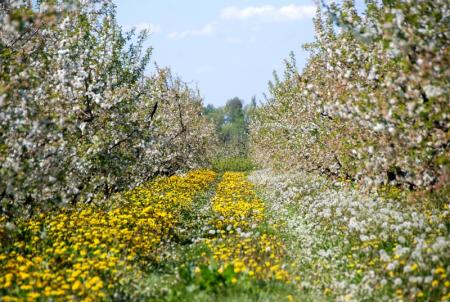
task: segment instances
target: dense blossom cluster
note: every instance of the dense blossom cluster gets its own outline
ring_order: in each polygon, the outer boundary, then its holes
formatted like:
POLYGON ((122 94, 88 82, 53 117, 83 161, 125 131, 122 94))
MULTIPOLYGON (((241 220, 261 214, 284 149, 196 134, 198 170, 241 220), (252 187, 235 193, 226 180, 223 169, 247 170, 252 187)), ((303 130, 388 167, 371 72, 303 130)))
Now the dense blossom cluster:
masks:
POLYGON ((333 5, 325 6, 325 12, 318 11, 315 21, 316 38, 314 42, 305 46, 311 55, 304 70, 300 72, 295 68, 295 59, 287 60, 284 80, 276 77, 270 88, 271 97, 257 112, 251 126, 254 157, 262 164, 274 168, 303 168, 359 181, 367 185, 391 184, 412 189, 442 190, 449 182, 449 89, 450 4, 446 0, 394 1, 366 1, 364 13, 359 15, 353 0, 343 0, 341 6, 333 5))
POLYGON ((330 299, 338 301, 360 301, 365 300, 388 301, 450 301, 450 233, 449 229, 450 213, 450 204, 446 204, 444 210, 430 209, 417 204, 383 199, 379 197, 361 195, 357 190, 330 182, 322 177, 317 177, 305 172, 279 175, 268 169, 253 173, 250 180, 265 188, 267 203, 267 212, 273 213, 269 218, 276 223, 282 223, 289 239, 288 251, 292 256, 302 278, 300 284, 302 289, 311 293, 318 299, 330 299))
POLYGON ((250 277, 265 280, 273 279, 287 281, 289 276, 287 269, 286 257, 283 244, 276 236, 269 233, 260 228, 264 218, 264 204, 261 199, 257 197, 252 184, 246 179, 244 173, 226 172, 218 186, 216 194, 212 201, 212 206, 214 217, 211 223, 212 227, 205 242, 211 251, 213 261, 219 264, 219 273, 231 266, 236 274, 244 274, 250 277))
POLYGON ((215 141, 214 130, 209 121, 202 116, 202 101, 198 92, 171 75, 170 70, 158 67, 152 76, 143 76, 150 59, 151 50, 143 47, 147 35, 145 31, 136 36, 133 31, 123 32, 116 20, 114 4, 110 0, 66 1, 27 1, 13 0, 0 3, 0 211, 13 215, 18 210, 29 212, 38 206, 90 201, 96 196, 108 196, 116 192, 128 189, 161 174, 171 174, 176 171, 198 167, 204 164, 215 141))
POLYGON ((19 301, 25 299, 30 302, 38 299, 62 301, 76 300, 95 301, 114 295, 116 289, 120 284, 129 282, 127 272, 133 270, 135 275, 151 261, 157 260, 160 245, 171 238, 173 230, 178 223, 181 211, 190 207, 194 198, 200 193, 206 190, 216 177, 214 171, 198 170, 185 175, 163 178, 147 183, 114 198, 109 206, 84 205, 55 212, 43 213, 34 218, 17 220, 15 226, 9 225, 9 230, 0 227, 0 294, 2 301, 19 301))

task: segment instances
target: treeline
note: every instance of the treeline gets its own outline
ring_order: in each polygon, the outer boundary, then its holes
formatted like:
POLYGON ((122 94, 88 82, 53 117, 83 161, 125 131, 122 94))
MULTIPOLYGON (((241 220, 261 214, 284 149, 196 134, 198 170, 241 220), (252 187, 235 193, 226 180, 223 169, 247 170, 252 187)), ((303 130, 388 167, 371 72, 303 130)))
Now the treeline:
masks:
POLYGON ((111 1, 104 0, 74 1, 39 1, 35 3, 13 0, 0 3, 0 213, 12 216, 19 213, 29 214, 37 208, 77 202, 89 202, 96 198, 105 198, 116 192, 132 187, 158 175, 164 175, 205 165, 211 151, 216 144, 214 125, 203 116, 202 99, 196 91, 171 74, 169 69, 156 67, 152 76, 144 76, 152 51, 144 47, 148 32, 123 31, 117 23, 115 8, 111 1))
POLYGON ((244 101, 237 97, 233 98, 228 100, 224 106, 220 107, 215 107, 212 105, 207 105, 204 110, 205 116, 214 124, 218 139, 217 157, 248 157, 249 137, 249 123, 252 115, 256 107, 256 100, 254 96, 250 103, 244 106, 244 101))
POLYGON ((287 60, 283 79, 276 76, 270 87, 271 95, 264 106, 259 108, 251 125, 251 139, 252 153, 259 163, 265 166, 284 169, 302 169, 358 182, 371 187, 388 185, 418 192, 423 191, 440 192, 438 196, 445 197, 449 192, 449 132, 450 26, 450 2, 442 0, 393 1, 365 1, 364 13, 358 13, 354 1, 346 0, 339 5, 321 6, 315 18, 315 41, 305 46, 311 55, 303 71, 296 70, 294 58, 287 60))

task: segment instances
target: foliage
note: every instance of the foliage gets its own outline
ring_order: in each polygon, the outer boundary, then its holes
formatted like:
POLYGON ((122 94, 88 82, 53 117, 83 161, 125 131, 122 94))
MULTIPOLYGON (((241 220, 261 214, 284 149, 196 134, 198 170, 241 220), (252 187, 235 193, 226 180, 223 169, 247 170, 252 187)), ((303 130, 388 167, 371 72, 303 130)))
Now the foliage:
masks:
POLYGON ((344 0, 340 6, 331 3, 323 14, 319 8, 315 21, 316 38, 314 42, 305 46, 311 55, 306 66, 302 72, 297 71, 293 57, 286 61, 286 68, 283 80, 276 76, 270 87, 271 97, 264 106, 258 109, 251 126, 252 153, 259 163, 269 167, 290 169, 300 168, 357 181, 369 186, 392 185, 414 190, 441 190, 448 186, 449 170, 449 116, 448 112, 449 84, 449 2, 440 0, 400 1, 366 1, 365 13, 358 14, 353 0, 344 0))
POLYGON ((0 211, 9 215, 28 214, 39 208, 82 201, 89 202, 95 197, 108 197, 113 193, 133 187, 156 176, 203 165, 215 141, 212 125, 201 115, 202 105, 198 93, 170 75, 170 70, 157 68, 156 73, 150 77, 143 76, 152 50, 142 47, 148 33, 123 32, 116 21, 114 4, 109 0, 69 1, 38 1, 33 8, 23 0, 3 2, 0 17, 0 211))

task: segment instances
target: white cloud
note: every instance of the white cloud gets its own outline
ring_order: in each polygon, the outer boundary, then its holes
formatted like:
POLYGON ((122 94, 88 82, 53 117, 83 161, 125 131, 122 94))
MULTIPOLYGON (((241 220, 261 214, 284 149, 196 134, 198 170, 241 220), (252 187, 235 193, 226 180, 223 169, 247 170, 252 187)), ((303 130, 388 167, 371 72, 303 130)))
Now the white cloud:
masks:
POLYGON ((161 26, 155 24, 149 23, 141 23, 130 26, 125 26, 125 29, 128 30, 135 28, 138 32, 143 30, 147 30, 151 33, 160 33, 162 30, 161 26))
POLYGON ((195 29, 178 32, 171 32, 168 36, 168 38, 173 39, 182 39, 191 37, 204 36, 209 36, 215 33, 215 27, 214 25, 210 23, 198 29, 195 29))
POLYGON ((232 6, 223 8, 221 12, 221 18, 227 20, 241 20, 256 19, 267 22, 294 21, 313 17, 317 8, 312 5, 297 5, 291 4, 286 6, 276 7, 271 5, 257 6, 251 6, 243 8, 232 6))

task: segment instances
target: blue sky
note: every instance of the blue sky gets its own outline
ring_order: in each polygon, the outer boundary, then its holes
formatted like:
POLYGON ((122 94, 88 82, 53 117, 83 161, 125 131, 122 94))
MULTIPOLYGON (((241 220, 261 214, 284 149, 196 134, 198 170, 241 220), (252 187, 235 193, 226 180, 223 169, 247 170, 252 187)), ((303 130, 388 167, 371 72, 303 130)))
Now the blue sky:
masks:
POLYGON ((267 82, 272 79, 272 70, 283 71, 283 60, 288 57, 290 50, 296 54, 299 67, 304 65, 307 55, 301 48, 302 44, 313 40, 314 34, 312 20, 314 13, 314 2, 310 0, 295 1, 273 0, 260 1, 252 0, 163 0, 116 0, 119 23, 126 29, 134 26, 138 28, 149 28, 152 32, 148 44, 154 48, 152 60, 157 62, 160 66, 170 66, 173 72, 192 85, 198 86, 206 104, 222 105, 230 98, 238 96, 248 103, 253 95, 262 100, 262 93, 267 92, 267 82))

